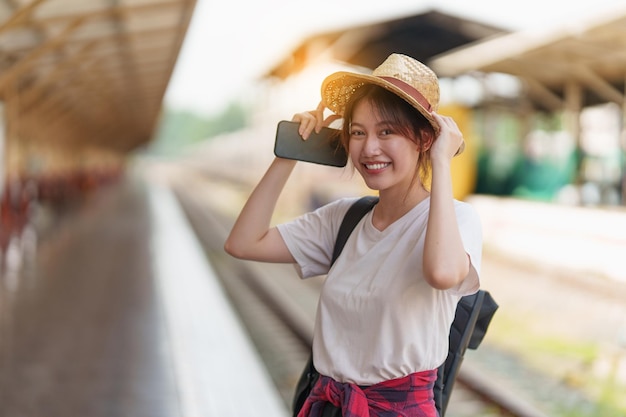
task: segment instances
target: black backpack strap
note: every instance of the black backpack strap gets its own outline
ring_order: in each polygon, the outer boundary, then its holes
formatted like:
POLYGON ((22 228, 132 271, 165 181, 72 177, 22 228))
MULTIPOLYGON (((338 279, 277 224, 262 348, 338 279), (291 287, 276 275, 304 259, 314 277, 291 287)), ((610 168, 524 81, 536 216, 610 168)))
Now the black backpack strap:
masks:
POLYGON ((353 230, 359 222, 374 206, 378 201, 378 197, 374 196, 364 196, 352 204, 346 213, 343 219, 338 232, 332 256, 331 265, 333 264, 341 253, 345 244, 353 230))
POLYGON ((482 340, 489 324, 498 306, 488 291, 480 290, 473 294, 461 297, 456 309, 455 317, 451 326, 449 336, 449 351, 446 360, 438 369, 438 376, 434 390, 435 404, 440 416, 444 416, 458 375, 467 349, 476 349, 482 340))

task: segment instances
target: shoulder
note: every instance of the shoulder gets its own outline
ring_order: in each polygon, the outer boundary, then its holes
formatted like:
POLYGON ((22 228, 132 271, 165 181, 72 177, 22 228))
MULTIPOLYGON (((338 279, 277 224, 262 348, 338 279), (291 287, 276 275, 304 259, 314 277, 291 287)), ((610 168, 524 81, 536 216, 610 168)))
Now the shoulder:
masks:
POLYGON ((333 234, 338 228, 340 223, 350 207, 358 198, 352 197, 340 198, 301 215, 294 219, 285 223, 278 225, 279 229, 283 230, 295 228, 312 228, 316 230, 324 228, 328 228, 333 234))
POLYGON ((345 213, 349 208, 353 204, 360 198, 358 197, 343 197, 326 204, 314 210, 318 212, 322 211, 327 212, 343 212, 345 213))
POLYGON ((341 220, 345 215, 349 209, 359 198, 357 197, 343 197, 326 204, 314 210, 311 214, 331 220, 341 220))

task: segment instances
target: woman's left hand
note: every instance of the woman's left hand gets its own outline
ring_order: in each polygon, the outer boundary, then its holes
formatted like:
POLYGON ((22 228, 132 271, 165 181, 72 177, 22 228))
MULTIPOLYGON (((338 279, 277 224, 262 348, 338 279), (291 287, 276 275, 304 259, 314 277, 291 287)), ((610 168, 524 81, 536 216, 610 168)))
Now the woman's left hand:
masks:
POLYGON ((438 136, 431 147, 431 159, 438 158, 452 159, 455 156, 463 152, 465 145, 462 132, 461 132, 453 118, 448 116, 444 116, 436 113, 432 113, 440 127, 440 132, 438 136))

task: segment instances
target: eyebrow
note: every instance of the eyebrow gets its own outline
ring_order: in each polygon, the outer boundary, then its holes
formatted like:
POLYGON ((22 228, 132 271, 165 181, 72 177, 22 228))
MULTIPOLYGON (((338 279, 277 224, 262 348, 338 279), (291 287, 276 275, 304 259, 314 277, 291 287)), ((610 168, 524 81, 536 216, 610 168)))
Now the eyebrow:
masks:
MULTIPOLYGON (((383 127, 394 126, 395 124, 394 122, 387 120, 383 120, 385 121, 380 121, 375 124, 375 127, 380 128, 378 127, 383 127)), ((362 123, 354 122, 350 122, 349 124, 349 128, 351 128, 355 125, 359 127, 363 127, 365 125, 362 123)))

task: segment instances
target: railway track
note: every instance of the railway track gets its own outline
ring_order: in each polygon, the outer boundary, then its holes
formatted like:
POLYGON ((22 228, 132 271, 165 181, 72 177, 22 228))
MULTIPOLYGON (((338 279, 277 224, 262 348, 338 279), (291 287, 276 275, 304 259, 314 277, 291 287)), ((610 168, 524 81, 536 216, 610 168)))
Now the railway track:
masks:
MULTIPOLYGON (((224 253, 223 244, 232 220, 222 217, 210 208, 202 196, 185 191, 190 189, 188 182, 183 186, 173 186, 176 194, 210 260, 257 348, 287 406, 290 407, 294 387, 310 352, 315 306, 322 279, 304 280, 294 279, 295 272, 290 265, 261 264, 233 259, 224 253)), ((464 366, 457 380, 446 417, 484 417, 499 416, 522 417, 544 417, 548 416, 533 405, 520 399, 515 393, 504 390, 474 367, 464 366)))

